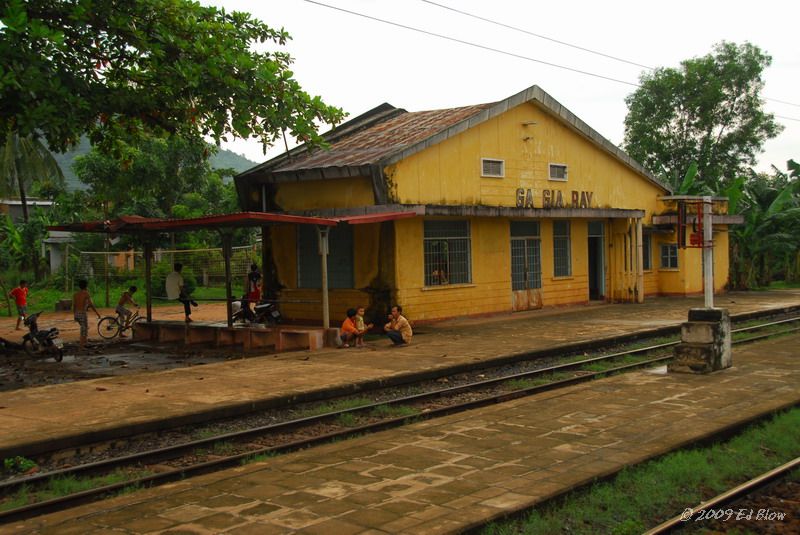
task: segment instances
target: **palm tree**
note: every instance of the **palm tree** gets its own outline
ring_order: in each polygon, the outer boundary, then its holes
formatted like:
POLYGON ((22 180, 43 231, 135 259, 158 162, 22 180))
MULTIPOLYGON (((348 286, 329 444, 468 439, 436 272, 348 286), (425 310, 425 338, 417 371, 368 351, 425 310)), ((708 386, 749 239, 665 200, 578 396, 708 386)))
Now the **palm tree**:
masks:
POLYGON ((0 154, 0 194, 11 196, 18 192, 21 201, 24 221, 29 222, 29 214, 27 202, 27 192, 35 182, 48 181, 64 184, 64 176, 58 164, 46 146, 37 138, 30 136, 20 137, 16 131, 8 131, 5 137, 5 141, 0 154))

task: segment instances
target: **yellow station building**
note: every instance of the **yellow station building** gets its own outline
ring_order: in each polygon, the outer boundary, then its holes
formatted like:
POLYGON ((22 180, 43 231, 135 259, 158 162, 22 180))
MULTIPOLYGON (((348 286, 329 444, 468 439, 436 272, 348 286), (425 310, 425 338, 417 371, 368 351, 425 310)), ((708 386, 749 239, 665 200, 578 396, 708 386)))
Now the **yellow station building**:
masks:
MULTIPOLYGON (((541 89, 536 85, 499 102, 432 111, 410 112, 384 104, 326 133, 329 149, 296 148, 235 177, 242 209, 348 219, 330 230, 328 259, 331 317, 342 318, 346 308, 362 305, 382 313, 390 303, 401 303, 407 316, 417 322, 460 316, 501 313, 593 301, 640 302, 647 296, 700 294, 703 290, 701 249, 678 247, 678 203, 688 198, 673 196, 666 186, 541 89)), ((272 227, 265 238, 265 257, 271 263, 285 316, 299 320, 320 320, 321 276, 319 240, 313 225, 272 227)), ((726 213, 726 199, 714 198, 714 288, 721 291, 728 279, 728 224, 738 222, 726 213)))

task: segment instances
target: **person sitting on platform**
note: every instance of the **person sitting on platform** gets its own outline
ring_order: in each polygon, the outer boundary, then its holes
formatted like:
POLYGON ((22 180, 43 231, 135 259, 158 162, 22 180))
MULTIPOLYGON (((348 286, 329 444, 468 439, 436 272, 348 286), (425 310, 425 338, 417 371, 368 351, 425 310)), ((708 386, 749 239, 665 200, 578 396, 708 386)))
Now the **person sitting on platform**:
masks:
POLYGON ((169 274, 166 278, 165 287, 168 299, 180 301, 184 305, 185 319, 186 323, 192 322, 191 315, 191 306, 198 307, 197 302, 191 299, 188 292, 185 287, 183 278, 181 274, 182 267, 182 263, 174 263, 174 271, 169 274))
POLYGON ((395 346, 409 344, 413 335, 413 332, 409 322, 402 314, 402 306, 396 305, 391 308, 391 313, 389 316, 389 321, 384 328, 388 337, 392 341, 395 346))
POLYGON ((347 348, 357 339, 358 331, 356 327, 356 320, 357 310, 352 308, 351 308, 346 311, 347 316, 343 322, 340 331, 340 335, 342 342, 342 347, 347 348))

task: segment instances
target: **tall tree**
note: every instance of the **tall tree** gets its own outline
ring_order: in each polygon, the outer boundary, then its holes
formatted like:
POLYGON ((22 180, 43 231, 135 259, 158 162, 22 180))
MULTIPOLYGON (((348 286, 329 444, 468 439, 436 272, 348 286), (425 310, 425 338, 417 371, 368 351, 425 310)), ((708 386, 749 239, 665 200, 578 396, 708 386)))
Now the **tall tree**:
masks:
POLYGON ((27 194, 34 183, 41 181, 47 181, 62 186, 64 182, 63 173, 50 152, 39 140, 30 135, 21 137, 14 131, 6 134, 0 157, 0 194, 11 196, 18 194, 22 205, 23 218, 26 223, 30 220, 27 199, 27 194))
POLYGON ((291 58, 286 52, 264 50, 283 46, 290 37, 284 30, 274 30, 246 13, 225 11, 186 0, 70 0, 9 0, 4 3, 0 37, 0 135, 42 136, 53 150, 62 151, 77 142, 81 134, 88 133, 93 143, 124 157, 127 140, 143 132, 180 134, 184 138, 208 136, 219 142, 230 136, 259 139, 266 147, 287 131, 301 142, 322 143, 314 122, 339 123, 344 113, 303 91, 290 70, 291 58))
POLYGON ((749 43, 738 45, 727 41, 716 45, 712 54, 683 61, 679 68, 660 68, 641 76, 639 88, 626 98, 628 113, 625 120, 625 150, 647 168, 666 179, 676 190, 692 161, 697 162, 698 182, 716 191, 745 172, 747 166, 755 164, 755 156, 761 152, 765 141, 776 136, 783 128, 776 123, 773 115, 765 112, 760 94, 763 87, 762 73, 772 59, 758 47, 749 43))

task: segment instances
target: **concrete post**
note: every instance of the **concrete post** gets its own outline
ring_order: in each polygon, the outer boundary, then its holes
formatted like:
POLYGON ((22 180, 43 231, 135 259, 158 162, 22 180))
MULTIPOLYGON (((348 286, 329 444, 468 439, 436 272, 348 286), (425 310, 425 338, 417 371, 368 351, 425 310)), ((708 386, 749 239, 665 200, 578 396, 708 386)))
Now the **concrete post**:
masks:
POLYGON ((731 327, 729 315, 727 309, 701 308, 696 308, 689 311, 689 321, 683 324, 681 330, 681 343, 675 346, 674 352, 675 358, 668 366, 668 371, 673 372, 703 374, 728 368, 732 366, 731 346, 731 327))
POLYGON ((226 302, 226 314, 228 328, 233 326, 232 296, 231 275, 232 238, 231 235, 224 232, 222 235, 222 251, 224 260, 225 274, 226 302))
POLYGON ((146 318, 147 322, 152 322, 152 257, 153 251, 152 244, 148 239, 144 244, 145 276, 146 308, 146 318))
POLYGON ((714 308, 713 252, 712 213, 712 198, 709 196, 703 196, 703 253, 704 303, 706 308, 714 308))
POLYGON ((327 329, 330 328, 329 297, 328 292, 328 265, 327 261, 329 252, 329 227, 317 226, 319 250, 321 261, 321 285, 322 301, 323 323, 323 328, 327 329))
POLYGON ((643 261, 643 241, 642 218, 637 218, 636 221, 636 288, 636 297, 637 303, 644 303, 644 284, 643 261))

